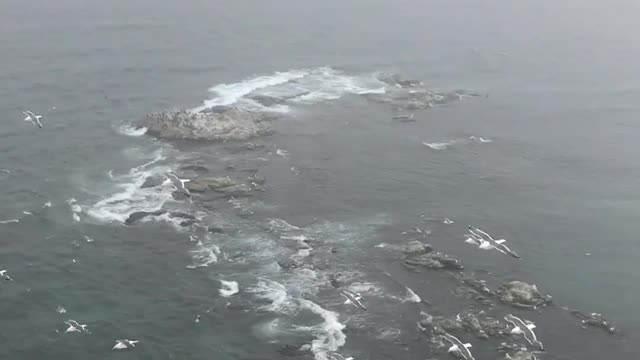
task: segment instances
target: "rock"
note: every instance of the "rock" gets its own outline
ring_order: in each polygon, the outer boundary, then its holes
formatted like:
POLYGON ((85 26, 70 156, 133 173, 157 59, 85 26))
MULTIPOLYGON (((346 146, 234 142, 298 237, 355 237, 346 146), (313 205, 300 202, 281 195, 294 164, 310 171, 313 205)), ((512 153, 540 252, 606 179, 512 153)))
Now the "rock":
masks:
POLYGON ((454 333, 466 332, 474 335, 480 339, 486 339, 505 336, 510 333, 508 325, 504 324, 493 318, 486 316, 481 316, 482 312, 474 315, 470 313, 463 315, 459 314, 452 318, 444 318, 440 317, 432 318, 432 325, 434 328, 434 332, 439 334, 443 331, 454 333))
POLYGON ((192 192, 204 192, 210 190, 217 191, 224 188, 234 186, 238 184, 236 182, 227 177, 197 177, 189 182, 185 183, 185 187, 192 192))
POLYGON ((296 269, 302 267, 302 264, 291 259, 287 259, 285 260, 281 260, 277 261, 278 265, 282 268, 287 270, 291 270, 296 269))
POLYGON ((425 253, 427 254, 415 255, 409 256, 404 259, 405 264, 413 266, 421 266, 429 269, 438 270, 453 270, 458 271, 463 270, 463 266, 459 260, 452 258, 445 254, 438 252, 425 253))
POLYGON ((456 276, 457 279, 467 286, 479 293, 484 295, 491 296, 496 295, 492 290, 488 288, 485 281, 474 278, 472 275, 464 274, 456 276))
POLYGON ((585 327, 587 326, 592 327, 599 328, 611 334, 616 334, 618 331, 616 327, 614 326, 599 313, 586 314, 577 310, 570 310, 571 314, 580 319, 583 326, 585 327))
POLYGON ((530 352, 525 349, 526 350, 519 350, 516 352, 509 354, 510 353, 505 354, 505 359, 508 360, 537 360, 537 358, 534 353, 530 352))
POLYGON ((273 114, 243 111, 236 109, 225 109, 220 112, 192 112, 183 110, 176 112, 162 112, 149 114, 142 120, 142 125, 148 129, 146 133, 160 138, 177 139, 206 140, 215 141, 246 140, 272 133, 272 126, 271 122, 274 118, 273 114))
POLYGON ((179 218, 191 220, 196 220, 196 217, 190 214, 181 212, 170 212, 169 215, 170 217, 175 218, 179 218))
POLYGON ((125 221, 125 225, 131 225, 143 219, 148 216, 157 216, 162 215, 166 213, 166 210, 159 210, 151 212, 143 211, 135 212, 131 213, 125 221))
POLYGON ((497 291, 496 294, 501 301, 516 307, 523 308, 533 309, 546 306, 551 303, 551 296, 542 294, 535 285, 531 285, 520 281, 512 281, 502 285, 497 291))
POLYGON ((294 345, 286 344, 276 351, 279 353, 284 356, 291 357, 301 357, 309 354, 311 352, 307 349, 306 349, 304 345, 294 345))
POLYGON ((256 174, 253 174, 248 177, 248 182, 251 184, 260 185, 264 185, 264 184, 266 181, 267 180, 263 177, 256 174))
POLYGON ((402 249, 403 254, 406 256, 415 256, 430 253, 434 250, 431 245, 422 243, 421 241, 417 241, 412 241, 405 245, 402 249))
POLYGON ((209 169, 204 166, 200 165, 186 165, 181 167, 178 169, 185 171, 193 171, 197 173, 208 173, 209 171, 209 169))
POLYGON ((167 179, 163 176, 159 175, 151 175, 146 178, 144 183, 139 187, 143 188, 147 188, 154 187, 161 185, 167 179))

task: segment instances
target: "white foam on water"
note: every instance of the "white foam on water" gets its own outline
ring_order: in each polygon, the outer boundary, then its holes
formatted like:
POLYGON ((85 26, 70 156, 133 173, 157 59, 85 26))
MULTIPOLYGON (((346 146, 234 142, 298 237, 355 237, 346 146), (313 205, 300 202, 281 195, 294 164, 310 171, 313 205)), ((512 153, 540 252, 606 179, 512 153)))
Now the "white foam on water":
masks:
POLYGON ((52 206, 52 202, 48 201, 49 202, 45 202, 42 207, 43 208, 50 208, 52 206))
POLYGON ((221 286, 220 290, 219 291, 220 295, 224 297, 229 297, 234 295, 238 293, 239 291, 239 286, 237 282, 235 281, 230 281, 220 280, 221 286))
POLYGON ((145 135, 148 129, 145 127, 141 127, 137 128, 130 125, 123 125, 119 127, 118 128, 118 132, 123 135, 133 137, 139 137, 145 135))
POLYGON ((25 211, 27 210, 23 211, 23 214, 26 215, 32 215, 34 214, 29 211, 25 211))
POLYGON ((285 72, 277 72, 271 75, 260 76, 242 81, 237 83, 225 84, 220 84, 208 89, 217 96, 204 102, 204 104, 200 107, 193 109, 193 111, 200 111, 217 106, 233 105, 237 103, 241 98, 254 92, 257 90, 286 83, 293 80, 302 78, 309 73, 305 70, 294 70, 285 72))
POLYGON ((196 244, 196 248, 190 251, 191 256, 193 261, 193 265, 188 265, 187 268, 193 269, 199 267, 206 267, 213 263, 218 263, 218 256, 221 252, 218 246, 213 244, 205 245, 200 241, 196 244))
POLYGON ((67 311, 64 307, 60 306, 58 306, 56 310, 57 313, 61 314, 65 314, 67 311))
POLYGON ((470 140, 474 140, 478 141, 482 143, 490 143, 493 141, 490 139, 485 138, 481 137, 471 136, 469 138, 470 140))
POLYGON ((300 327, 300 329, 305 329, 310 331, 317 337, 311 343, 311 350, 316 360, 328 360, 332 359, 331 353, 336 351, 346 343, 346 336, 343 332, 345 325, 339 322, 337 313, 324 309, 319 305, 311 301, 304 299, 299 299, 300 308, 306 309, 320 316, 323 320, 323 322, 314 326, 300 327))
POLYGON ((261 279, 256 286, 250 289, 249 292, 256 294, 256 297, 261 300, 266 300, 270 302, 270 304, 259 307, 259 309, 267 311, 285 314, 291 314, 296 310, 297 306, 288 295, 286 287, 280 283, 266 279, 261 279))
POLYGON ((444 150, 453 145, 457 142, 453 140, 448 142, 432 143, 423 142, 422 144, 434 150, 444 150))
MULTIPOLYGON (((94 203, 86 206, 86 213, 93 218, 99 221, 106 222, 118 222, 123 223, 131 213, 141 211, 151 212, 161 209, 163 204, 168 201, 173 199, 171 194, 174 190, 169 180, 156 187, 141 188, 148 176, 164 174, 171 169, 165 166, 151 166, 166 159, 160 149, 152 154, 152 159, 138 166, 132 168, 128 174, 124 174, 111 179, 117 183, 114 192, 94 203)), ((164 220, 168 222, 173 223, 178 220, 172 219, 168 217, 156 217, 157 220, 164 220)))
POLYGON ((284 103, 311 104, 338 99, 347 94, 356 94, 360 95, 374 93, 386 93, 385 84, 373 74, 350 75, 338 70, 327 67, 320 67, 311 69, 292 70, 284 72, 277 72, 271 75, 259 76, 236 83, 216 85, 208 90, 217 96, 209 100, 205 100, 203 105, 191 111, 202 111, 217 106, 226 106, 231 105, 251 111, 267 111, 285 113, 290 111, 290 107, 282 103, 266 106, 261 104, 249 98, 253 95, 260 95, 283 99, 284 103))
POLYGON ((378 286, 372 283, 366 282, 355 282, 348 286, 348 289, 354 292, 362 294, 375 295, 380 295, 384 293, 384 291, 378 286))
POLYGON ((2 220, 1 219, 0 224, 19 223, 20 220, 18 219, 10 219, 6 220, 2 220))

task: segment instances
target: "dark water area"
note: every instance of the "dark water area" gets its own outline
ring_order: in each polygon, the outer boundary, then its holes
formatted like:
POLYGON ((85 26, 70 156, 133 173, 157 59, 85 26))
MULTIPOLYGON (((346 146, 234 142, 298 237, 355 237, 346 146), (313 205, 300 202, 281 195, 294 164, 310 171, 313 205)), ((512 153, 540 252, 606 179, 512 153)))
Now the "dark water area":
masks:
MULTIPOLYGON (((417 238, 462 261, 467 271, 488 271, 481 276, 492 289, 511 279, 526 281, 553 296, 554 306, 525 312, 500 304, 486 311, 499 319, 510 311, 534 322, 547 350, 539 359, 637 358, 640 322, 635 302, 640 295, 638 224, 640 163, 635 152, 640 135, 639 4, 633 1, 596 2, 404 1, 247 2, 243 1, 131 2, 29 1, 0 0, 0 267, 15 280, 0 282, 0 359, 83 359, 88 358, 167 359, 396 359, 453 358, 416 328, 421 312, 450 317, 460 312, 485 309, 476 302, 456 296, 457 282, 448 271, 408 271, 396 246, 417 238), (257 145, 159 140, 131 127, 149 112, 210 104, 244 106, 253 95, 296 96, 278 108, 273 135, 251 141, 257 145), (193 202, 172 200, 169 186, 141 189, 146 176, 178 170, 186 164, 205 164, 210 174, 242 179, 254 172, 265 178, 265 191, 248 198, 205 201, 196 195, 193 202), (395 109, 374 99, 400 90, 379 80, 383 73, 424 81, 421 90, 479 94, 414 112, 412 122, 394 121, 395 109), (207 233, 164 218, 123 226, 129 213, 161 208, 193 214, 201 224, 223 228, 225 233, 207 233), (523 257, 518 260, 463 243, 469 223, 503 239, 523 257), (562 306, 603 314, 621 330, 617 335, 583 327, 562 306), (367 299, 367 312, 348 305, 328 280, 337 275, 367 299), (26 109, 42 115, 43 130, 21 120, 26 109), (140 340, 136 348, 112 352, 116 339, 140 340), (69 318, 87 326, 91 333, 65 333, 69 318), (237 281, 239 293, 225 296, 223 281, 237 281), (416 303, 406 299, 406 286, 429 303, 416 303), (278 263, 296 261, 306 265, 291 271, 278 263), (431 233, 420 238, 410 230, 417 226, 431 233), (287 354, 284 345, 308 350, 287 354), (308 238, 311 251, 299 243, 308 238)), ((468 335, 476 359, 502 359, 495 346, 506 339, 477 340, 468 335)))

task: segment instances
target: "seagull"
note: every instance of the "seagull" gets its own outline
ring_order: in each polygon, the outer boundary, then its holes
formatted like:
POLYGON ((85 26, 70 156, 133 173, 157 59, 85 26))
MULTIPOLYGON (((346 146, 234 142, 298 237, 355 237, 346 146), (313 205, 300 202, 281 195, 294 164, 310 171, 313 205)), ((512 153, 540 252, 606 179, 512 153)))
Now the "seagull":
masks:
POLYGON ((359 308, 366 311, 367 309, 366 307, 363 303, 364 298, 359 294, 350 290, 341 290, 341 294, 346 298, 344 304, 351 304, 358 308, 359 308))
POLYGON ((43 117, 40 115, 36 115, 32 112, 28 110, 21 112, 26 116, 24 120, 25 121, 31 121, 35 126, 36 124, 39 128, 43 128, 43 126, 40 120, 43 117))
POLYGON ((87 325, 83 324, 79 324, 77 321, 73 320, 68 320, 64 322, 69 326, 66 330, 65 333, 74 332, 81 332, 90 333, 88 329, 87 330, 87 325))
POLYGON ((170 175, 175 181, 170 178, 166 175, 165 177, 172 182, 173 186, 176 190, 181 192, 185 194, 186 196, 191 197, 191 194, 189 190, 185 187, 185 183, 192 181, 189 179, 183 179, 179 178, 176 174, 172 173, 169 173, 169 177, 170 175))
POLYGON ((469 349, 473 346, 469 343, 462 343, 459 339, 452 335, 445 332, 442 336, 445 340, 452 344, 452 345, 448 350, 449 353, 458 353, 463 359, 468 360, 475 360, 469 349))
POLYGON ((4 280, 9 281, 13 281, 13 280, 10 276, 6 274, 7 272, 7 270, 0 270, 0 276, 2 276, 4 280))
POLYGON ((501 239, 497 240, 493 239, 489 234, 483 231, 478 228, 474 228, 473 226, 469 225, 469 231, 477 238, 481 238, 483 239, 488 238, 484 241, 489 241, 494 248, 504 254, 507 254, 515 258, 520 258, 520 256, 509 248, 508 246, 504 244, 506 241, 505 239, 501 239), (483 235, 479 235, 479 233, 483 235))
POLYGON ((512 334, 523 334, 526 341, 531 345, 535 346, 539 348, 539 350, 544 351, 544 347, 542 343, 537 339, 536 335, 533 330, 537 326, 533 323, 528 323, 521 319, 511 314, 509 314, 503 318, 514 326, 514 327, 511 331, 512 334))
POLYGON ((113 350, 121 350, 126 349, 130 347, 135 347, 135 344, 140 342, 136 340, 120 339, 116 341, 116 343, 112 349, 113 350))

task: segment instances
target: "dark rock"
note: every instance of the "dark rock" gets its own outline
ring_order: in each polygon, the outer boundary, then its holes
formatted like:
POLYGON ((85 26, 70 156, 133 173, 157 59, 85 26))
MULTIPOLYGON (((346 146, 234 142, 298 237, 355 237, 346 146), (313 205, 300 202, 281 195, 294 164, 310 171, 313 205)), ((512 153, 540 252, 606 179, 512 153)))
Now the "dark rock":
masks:
POLYGON ((479 293, 489 296, 493 296, 496 294, 492 290, 488 288, 484 280, 476 279, 472 275, 466 274, 455 275, 457 279, 467 286, 473 289, 479 293))
POLYGON ((196 218, 196 217, 190 214, 181 212, 170 212, 169 215, 174 218, 179 218, 191 220, 195 220, 196 218))
POLYGON ((501 285, 496 294, 501 301, 516 307, 522 308, 533 309, 546 306, 551 303, 551 296, 542 294, 535 285, 531 285, 520 281, 512 281, 505 284, 501 285))
POLYGON ((278 265, 282 268, 287 270, 291 270, 299 268, 303 265, 291 259, 287 259, 285 260, 281 260, 277 261, 278 265))
POLYGON ((141 186, 141 188, 146 188, 155 187, 161 185, 165 180, 166 182, 166 177, 159 175, 153 175, 146 178, 144 183, 141 186))
POLYGON ((190 197, 186 192, 180 191, 173 191, 171 194, 173 199, 179 201, 181 201, 189 199, 190 197))
POLYGON ((277 352, 284 356, 291 357, 300 357, 310 354, 309 350, 304 347, 304 345, 293 345, 287 344, 277 350, 277 352))
POLYGON ((272 129, 271 120, 275 119, 273 114, 242 111, 237 109, 226 109, 220 112, 193 112, 187 111, 151 113, 143 119, 142 125, 146 127, 148 134, 162 138, 177 139, 210 140, 226 141, 231 140, 245 140, 271 133, 272 129))
POLYGON ((148 216, 157 216, 165 214, 168 211, 164 210, 159 210, 151 212, 143 211, 142 211, 131 213, 125 221, 125 225, 131 225, 143 219, 148 216))
POLYGON ((571 314, 580 319, 583 326, 585 327, 587 326, 592 327, 599 328, 611 334, 616 334, 618 331, 616 327, 614 326, 599 313, 594 313, 588 314, 581 312, 577 310, 570 310, 571 314))

